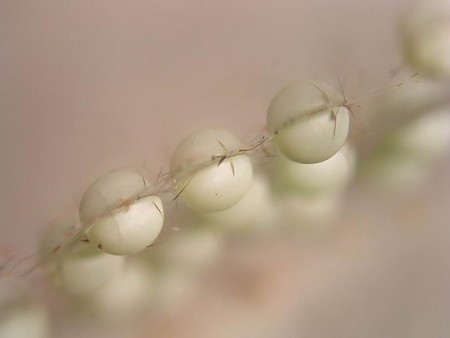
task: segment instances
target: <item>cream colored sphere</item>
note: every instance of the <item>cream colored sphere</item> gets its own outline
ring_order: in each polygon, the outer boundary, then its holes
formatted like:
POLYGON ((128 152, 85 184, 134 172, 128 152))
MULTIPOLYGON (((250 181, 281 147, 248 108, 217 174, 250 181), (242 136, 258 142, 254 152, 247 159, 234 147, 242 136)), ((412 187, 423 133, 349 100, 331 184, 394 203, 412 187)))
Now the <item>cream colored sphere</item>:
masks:
POLYGON ((338 192, 345 188, 353 177, 355 160, 355 154, 351 147, 347 145, 342 148, 334 155, 325 161, 313 164, 304 164, 294 162, 282 156, 277 157, 276 175, 279 179, 280 183, 282 189, 307 194, 312 194, 333 193, 338 192))
POLYGON ((124 272, 112 279, 108 284, 96 291, 85 295, 81 300, 86 309, 96 315, 103 319, 118 321, 127 321, 134 316, 138 316, 147 310, 152 300, 155 287, 155 279, 154 272, 142 263, 138 262, 127 262, 124 272))
POLYGON ((179 196, 189 207, 198 211, 209 212, 225 210, 236 204, 245 194, 251 185, 253 174, 252 164, 248 156, 240 154, 224 159, 220 161, 220 157, 239 150, 241 143, 233 134, 221 129, 205 129, 186 137, 178 146, 172 155, 171 166, 171 171, 176 179, 177 184, 176 189, 179 196))
POLYGON ((210 266, 218 260, 225 246, 225 239, 222 234, 207 226, 191 229, 186 229, 175 234, 171 238, 156 254, 160 261, 166 266, 174 266, 181 269, 191 269, 189 270, 199 269, 210 266))
POLYGON ((90 242, 109 254, 116 255, 124 255, 133 254, 143 250, 155 241, 162 229, 164 217, 162 203, 160 198, 156 196, 149 196, 136 201, 129 206, 112 211, 111 214, 101 218, 86 230, 86 235, 90 242))
POLYGON ((138 173, 131 170, 122 169, 109 172, 96 180, 88 187, 81 200, 79 209, 81 222, 85 222, 102 215, 118 206, 125 201, 130 199, 134 199, 146 189, 150 187, 150 183, 138 173))
POLYGON ((450 1, 446 0, 422 0, 415 2, 405 16, 402 27, 402 31, 403 45, 406 59, 414 69, 423 75, 435 78, 450 78, 450 1))
POLYGON ((427 113, 415 119, 396 132, 392 138, 390 143, 397 151, 405 153, 412 156, 416 156, 420 159, 425 162, 438 160, 450 154, 450 107, 448 106, 427 113))
POLYGON ((88 223, 85 233, 90 242, 107 253, 115 255, 122 255, 133 254, 143 250, 151 244, 158 236, 162 229, 164 218, 164 213, 161 199, 157 196, 151 195, 152 187, 141 174, 128 170, 117 170, 109 173, 95 181, 88 189, 82 199, 80 206, 80 221, 88 223))
POLYGON ((268 231, 268 227, 274 224, 275 207, 272 198, 269 181, 266 176, 262 175, 255 176, 249 189, 243 198, 236 204, 230 208, 223 211, 200 214, 205 221, 210 223, 217 227, 217 230, 222 231, 226 233, 231 232, 237 232, 241 234, 248 233, 254 234, 261 233, 268 231))
POLYGON ((1 276, 0 281, 0 338, 43 338, 52 337, 51 328, 50 315, 48 310, 33 294, 31 286, 22 278, 1 276))
POLYGON ((116 276, 123 272, 125 258, 104 253, 89 243, 78 242, 71 248, 66 248, 64 252, 58 258, 55 271, 56 283, 66 291, 72 294, 80 294, 93 291, 105 285, 116 276))
POLYGON ((299 163, 316 163, 324 161, 334 155, 345 143, 348 135, 350 122, 350 111, 343 105, 343 99, 332 87, 320 82, 294 82, 281 89, 275 96, 269 106, 267 116, 267 125, 270 132, 276 134, 274 140, 277 147, 288 159, 299 163))

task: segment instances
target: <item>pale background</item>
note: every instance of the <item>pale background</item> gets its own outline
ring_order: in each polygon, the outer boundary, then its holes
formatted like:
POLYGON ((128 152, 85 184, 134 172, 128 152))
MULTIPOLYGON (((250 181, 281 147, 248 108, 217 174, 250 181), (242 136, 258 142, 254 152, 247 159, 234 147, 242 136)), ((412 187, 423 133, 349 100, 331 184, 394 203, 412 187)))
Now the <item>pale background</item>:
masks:
MULTIPOLYGON (((398 49, 397 18, 405 1, 314 1, 10 1, 0 0, 0 181, 0 245, 12 250, 18 256, 33 252, 39 235, 47 222, 61 213, 75 211, 81 194, 92 179, 111 169, 128 166, 141 167, 145 165, 156 172, 167 165, 173 148, 184 135, 204 127, 223 127, 243 136, 264 126, 266 108, 272 96, 286 82, 299 78, 343 79, 343 83, 359 83, 361 87, 375 86, 387 79, 390 70, 402 63, 398 49)), ((299 251, 297 245, 266 246, 262 243, 253 249, 271 257, 250 264, 278 276, 259 307, 263 313, 254 320, 246 319, 245 323, 256 336, 262 337, 261 330, 270 337, 447 337, 450 333, 448 325, 450 287, 448 212, 442 205, 449 205, 448 181, 443 168, 435 179, 436 190, 429 186, 422 219, 413 217, 398 229, 395 216, 377 224, 384 209, 369 198, 357 198, 342 234, 320 245, 304 246, 299 251), (364 250, 349 253, 349 241, 364 250), (413 220, 419 225, 412 234, 407 227, 413 220), (271 329, 260 324, 275 321, 271 329)), ((199 312, 197 320, 178 320, 160 325, 160 332, 153 334, 154 326, 146 330, 151 337, 220 337, 216 327, 228 327, 220 311, 213 306, 199 312), (202 313, 208 313, 214 320, 201 321, 202 313)), ((223 337, 252 337, 243 331, 223 337)), ((211 298, 220 293, 211 286, 211 298)), ((233 318, 232 309, 225 314, 233 318)))

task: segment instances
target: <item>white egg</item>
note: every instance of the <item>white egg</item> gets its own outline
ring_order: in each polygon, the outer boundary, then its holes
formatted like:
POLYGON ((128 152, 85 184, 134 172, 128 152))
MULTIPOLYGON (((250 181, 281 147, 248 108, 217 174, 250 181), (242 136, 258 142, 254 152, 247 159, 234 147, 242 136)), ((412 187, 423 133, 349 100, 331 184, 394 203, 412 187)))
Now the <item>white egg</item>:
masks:
POLYGON ((230 208, 222 211, 210 213, 203 213, 200 215, 206 222, 211 224, 226 232, 237 232, 241 233, 248 232, 254 233, 267 231, 270 224, 273 220, 275 212, 270 190, 269 183, 266 177, 262 175, 258 175, 254 179, 249 189, 243 198, 236 204, 230 208))
POLYGON ((166 266, 174 266, 180 269, 185 269, 190 270, 197 269, 201 269, 209 266, 218 260, 224 248, 225 240, 222 234, 207 226, 203 226, 192 229, 186 229, 173 234, 168 240, 161 245, 155 253, 160 262, 166 266))
POLYGON ((137 315, 148 308, 152 299, 155 287, 154 277, 152 271, 147 267, 140 263, 134 262, 128 262, 123 272, 114 278, 107 284, 103 287, 93 292, 83 295, 82 303, 85 309, 95 314, 104 319, 123 321, 137 315))
POLYGON ((274 140, 277 147, 286 157, 295 162, 311 164, 324 161, 332 156, 344 145, 349 131, 350 119, 350 113, 344 103, 335 90, 325 84, 317 82, 294 82, 281 89, 272 100, 268 109, 267 118, 267 124, 269 131, 275 135, 274 140))
POLYGON ((415 2, 405 16, 402 27, 402 32, 403 44, 406 58, 412 66, 423 75, 438 78, 450 78, 450 1, 446 0, 422 0, 415 2))
POLYGON ((0 338, 46 338, 51 336, 51 326, 49 313, 45 305, 39 302, 31 293, 30 286, 23 279, 6 277, 0 279, 0 338))
POLYGON ((80 221, 90 224, 86 230, 86 235, 90 241, 102 250, 110 254, 119 255, 133 254, 143 250, 151 244, 158 236, 162 229, 164 218, 164 213, 161 199, 157 196, 149 193, 152 189, 151 185, 139 174, 129 170, 117 170, 109 173, 95 181, 84 194, 80 206, 80 221))
POLYGON ((67 292, 73 294, 87 293, 97 289, 105 285, 118 275, 123 272, 125 257, 110 255, 94 247, 91 243, 78 242, 70 247, 66 247, 57 260, 55 272, 56 276, 56 283, 67 292))
POLYGON ((399 151, 410 155, 411 156, 416 156, 424 161, 431 161, 438 160, 443 157, 450 154, 450 108, 446 107, 440 110, 430 112, 417 118, 397 131, 390 141, 390 145, 399 151))
POLYGON ((343 190, 349 183, 353 176, 355 160, 353 151, 350 146, 345 146, 330 158, 322 162, 311 164, 304 164, 291 161, 283 156, 279 156, 276 161, 276 170, 275 174, 280 184, 282 190, 286 191, 290 191, 294 193, 313 194, 334 193, 343 190))
POLYGON ((219 129, 206 129, 186 137, 177 147, 172 156, 171 165, 171 170, 177 182, 176 190, 180 197, 189 207, 198 211, 208 212, 225 210, 235 204, 244 196, 251 184, 253 175, 252 165, 248 156, 242 154, 226 157, 233 152, 237 152, 241 146, 240 141, 233 135, 226 131, 219 129))
POLYGON ((141 251, 150 246, 158 236, 161 231, 164 217, 162 203, 158 196, 149 196, 138 200, 126 207, 113 210, 110 214, 101 218, 86 230, 86 235, 89 241, 105 252, 114 255, 124 255, 133 254, 141 251))

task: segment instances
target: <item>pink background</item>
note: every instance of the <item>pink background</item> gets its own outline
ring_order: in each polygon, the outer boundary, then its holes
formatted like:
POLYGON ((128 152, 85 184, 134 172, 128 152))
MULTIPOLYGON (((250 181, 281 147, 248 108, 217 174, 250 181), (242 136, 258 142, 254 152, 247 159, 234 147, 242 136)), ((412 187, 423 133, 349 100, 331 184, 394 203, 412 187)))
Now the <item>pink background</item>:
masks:
MULTIPOLYGON (((20 256, 34 252, 40 234, 49 220, 62 213, 75 212, 81 195, 91 180, 109 170, 120 167, 147 167, 156 172, 162 167, 167 168, 171 152, 184 135, 204 127, 224 127, 243 137, 264 126, 266 108, 272 96, 285 83, 298 78, 342 79, 357 94, 356 84, 369 89, 386 80, 391 69, 401 64, 398 47, 397 18, 405 1, 310 0, 298 1, 47 1, 4 1, 0 2, 0 225, 0 244, 20 256)), ((439 337, 446 328, 444 319, 433 314, 449 314, 448 294, 450 236, 444 225, 448 218, 440 204, 448 200, 448 183, 443 169, 430 187, 417 204, 400 212, 399 224, 426 224, 411 231, 407 227, 393 228, 392 220, 381 222, 378 205, 362 205, 358 195, 352 202, 344 231, 329 242, 295 251, 296 245, 266 248, 263 242, 253 250, 262 252, 263 270, 275 280, 269 280, 267 296, 254 325, 274 319, 280 326, 266 333, 281 337, 280 327, 292 333, 298 329, 309 337, 342 337, 331 333, 339 331, 346 338, 352 337, 354 325, 360 325, 375 337, 403 337, 408 330, 389 336, 382 328, 405 328, 401 314, 418 309, 410 318, 426 318, 418 337, 439 337), (358 310, 373 307, 374 321, 357 318, 358 310), (423 213, 409 213, 427 202, 423 213), (297 255, 304 260, 286 260, 297 255), (428 335, 435 328, 436 336, 428 335), (301 263, 302 270, 294 270, 301 263)), ((230 319, 225 322, 217 309, 204 307, 214 320, 203 320, 200 312, 191 313, 192 317, 162 324, 158 337, 181 337, 190 328, 193 337, 213 337, 214 325, 235 323, 230 319)), ((205 296, 220 297, 213 288, 205 296)), ((232 317, 233 310, 231 306, 226 315, 232 317)), ((196 308, 206 305, 199 299, 196 308)), ((79 332, 86 328, 74 327, 79 332)))

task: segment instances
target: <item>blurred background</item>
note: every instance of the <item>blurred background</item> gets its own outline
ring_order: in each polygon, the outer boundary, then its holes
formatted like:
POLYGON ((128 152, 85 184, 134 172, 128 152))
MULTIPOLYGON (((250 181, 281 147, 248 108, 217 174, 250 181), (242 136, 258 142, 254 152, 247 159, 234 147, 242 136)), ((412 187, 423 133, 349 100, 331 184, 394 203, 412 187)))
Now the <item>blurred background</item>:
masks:
MULTIPOLYGON (((268 103, 284 84, 297 79, 319 78, 332 83, 341 80, 347 97, 362 97, 371 90, 397 84, 397 73, 415 74, 403 62, 398 24, 408 1, 311 1, 0 1, 0 152, 1 202, 0 249, 18 259, 34 253, 46 226, 55 217, 77 211, 80 197, 92 180, 110 170, 125 167, 144 168, 155 177, 161 168, 168 168, 171 152, 183 137, 206 126, 225 128, 244 139, 264 128, 268 103)), ((73 309, 71 303, 40 280, 32 280, 51 312, 53 336, 166 337, 449 337, 450 331, 450 232, 449 227, 450 183, 448 176, 450 157, 445 144, 439 150, 439 158, 425 168, 381 169, 392 176, 366 180, 362 168, 339 199, 339 211, 323 221, 295 221, 274 221, 263 234, 231 234, 220 245, 220 254, 192 278, 181 269, 158 278, 162 272, 152 272, 159 281, 148 283, 148 293, 159 293, 148 309, 117 325, 73 309), (391 189, 405 178, 406 182, 392 193, 391 189)), ((375 158, 373 149, 384 142, 389 125, 377 129, 367 122, 381 118, 372 102, 363 101, 355 112, 351 139, 361 157, 375 158)), ((164 265, 151 257, 175 242, 170 240, 136 258, 137 264, 164 265)), ((261 172, 272 171, 270 166, 261 165, 261 172)), ((405 94, 401 106, 414 96, 405 94)), ((183 228, 183 219, 177 219, 177 226, 183 228)))

